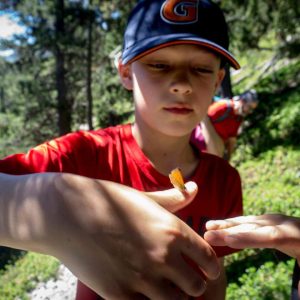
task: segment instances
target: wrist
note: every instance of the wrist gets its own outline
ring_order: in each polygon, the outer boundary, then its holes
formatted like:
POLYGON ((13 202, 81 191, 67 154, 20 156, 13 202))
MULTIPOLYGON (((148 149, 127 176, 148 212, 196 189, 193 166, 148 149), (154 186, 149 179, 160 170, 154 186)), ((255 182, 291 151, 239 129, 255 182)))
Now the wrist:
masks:
POLYGON ((44 192, 44 187, 50 184, 48 178, 54 175, 38 174, 24 175, 18 176, 1 174, 0 181, 0 187, 3 192, 0 198, 1 221, 0 228, 0 241, 1 245, 14 248, 31 251, 43 252, 46 247, 49 234, 47 225, 48 223, 47 219, 50 214, 45 206, 49 206, 47 199, 49 195, 47 188, 44 192))

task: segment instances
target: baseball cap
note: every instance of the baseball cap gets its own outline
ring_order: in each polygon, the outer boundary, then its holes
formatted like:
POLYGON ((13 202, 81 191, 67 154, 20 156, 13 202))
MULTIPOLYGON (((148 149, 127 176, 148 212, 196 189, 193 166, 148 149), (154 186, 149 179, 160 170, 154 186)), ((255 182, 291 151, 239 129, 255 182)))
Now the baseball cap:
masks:
POLYGON ((124 36, 124 41, 122 55, 122 63, 126 64, 163 47, 179 44, 194 44, 206 47, 214 52, 236 69, 240 68, 239 64, 232 54, 228 51, 229 41, 227 25, 222 11, 218 5, 208 0, 140 0, 130 14, 124 36))

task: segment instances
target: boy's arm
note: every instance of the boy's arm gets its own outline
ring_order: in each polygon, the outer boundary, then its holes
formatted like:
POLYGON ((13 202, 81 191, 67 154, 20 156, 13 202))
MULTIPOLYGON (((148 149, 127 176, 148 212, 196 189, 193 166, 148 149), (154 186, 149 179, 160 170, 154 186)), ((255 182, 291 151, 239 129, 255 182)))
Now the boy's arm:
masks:
POLYGON ((224 151, 224 142, 217 132, 216 131, 209 117, 205 115, 205 117, 201 123, 203 134, 206 144, 208 153, 214 154, 220 157, 223 157, 224 151))
POLYGON ((226 275, 224 264, 224 258, 219 258, 219 263, 221 267, 221 269, 220 276, 215 280, 211 280, 207 282, 207 286, 206 290, 204 294, 204 298, 207 300, 212 300, 210 299, 219 300, 224 300, 226 295, 227 280, 226 275))
MULTIPOLYGON (((199 296, 205 289, 203 281, 195 271, 183 259, 182 254, 190 258, 212 279, 218 276, 219 268, 215 254, 211 247, 182 221, 153 201, 150 193, 145 193, 111 182, 91 179, 75 175, 54 173, 44 173, 20 176, 0 174, 0 245, 49 254, 58 258, 84 283, 105 298, 112 299, 136 299, 136 292, 153 299, 175 299, 178 291, 173 286, 178 286, 186 295, 199 296), (165 286, 166 280, 175 285, 165 286)), ((175 189, 154 193, 162 205, 165 199, 169 208, 173 206, 170 202, 175 201, 176 210, 192 200, 197 191, 196 184, 188 183, 185 195, 175 189)))

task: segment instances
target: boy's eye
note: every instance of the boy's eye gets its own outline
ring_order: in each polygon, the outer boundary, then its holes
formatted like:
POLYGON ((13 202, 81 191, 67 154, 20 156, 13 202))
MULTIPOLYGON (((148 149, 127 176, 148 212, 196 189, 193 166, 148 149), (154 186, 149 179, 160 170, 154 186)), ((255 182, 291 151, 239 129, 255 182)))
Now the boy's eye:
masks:
POLYGON ((201 67, 195 67, 194 70, 195 72, 203 74, 210 74, 214 72, 210 69, 201 67))
POLYGON ((151 64, 148 64, 149 67, 153 69, 160 70, 165 70, 169 68, 170 67, 166 64, 160 63, 155 63, 151 64))

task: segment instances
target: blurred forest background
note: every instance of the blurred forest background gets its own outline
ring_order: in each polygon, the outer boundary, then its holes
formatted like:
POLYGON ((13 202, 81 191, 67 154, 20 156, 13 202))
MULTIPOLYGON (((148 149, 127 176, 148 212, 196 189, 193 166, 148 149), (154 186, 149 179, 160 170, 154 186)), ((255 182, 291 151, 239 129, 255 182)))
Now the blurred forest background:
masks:
MULTIPOLYGON (((122 37, 128 13, 136 2, 135 0, 2 0, 0 4, 1 14, 6 14, 24 28, 24 32, 8 39, 0 39, 0 51, 10 51, 8 56, 0 56, 0 157, 27 149, 48 139, 79 129, 89 130, 132 120, 133 105, 130 94, 121 87, 113 60, 122 47, 122 37)), ((224 86, 225 93, 238 94, 249 88, 256 88, 261 102, 254 114, 247 119, 246 127, 240 138, 232 162, 241 174, 244 190, 245 214, 280 212, 300 216, 300 131, 300 93, 299 89, 300 75, 300 8, 298 0, 216 0, 224 11, 230 30, 231 50, 242 65, 242 70, 231 72, 230 80, 224 86)), ((246 250, 227 258, 229 288, 226 299, 289 299, 293 261, 270 250, 246 250)), ((53 258, 22 253, 3 248, 0 254, 0 299, 26 299, 26 293, 39 282, 55 275, 58 264, 53 258)))

